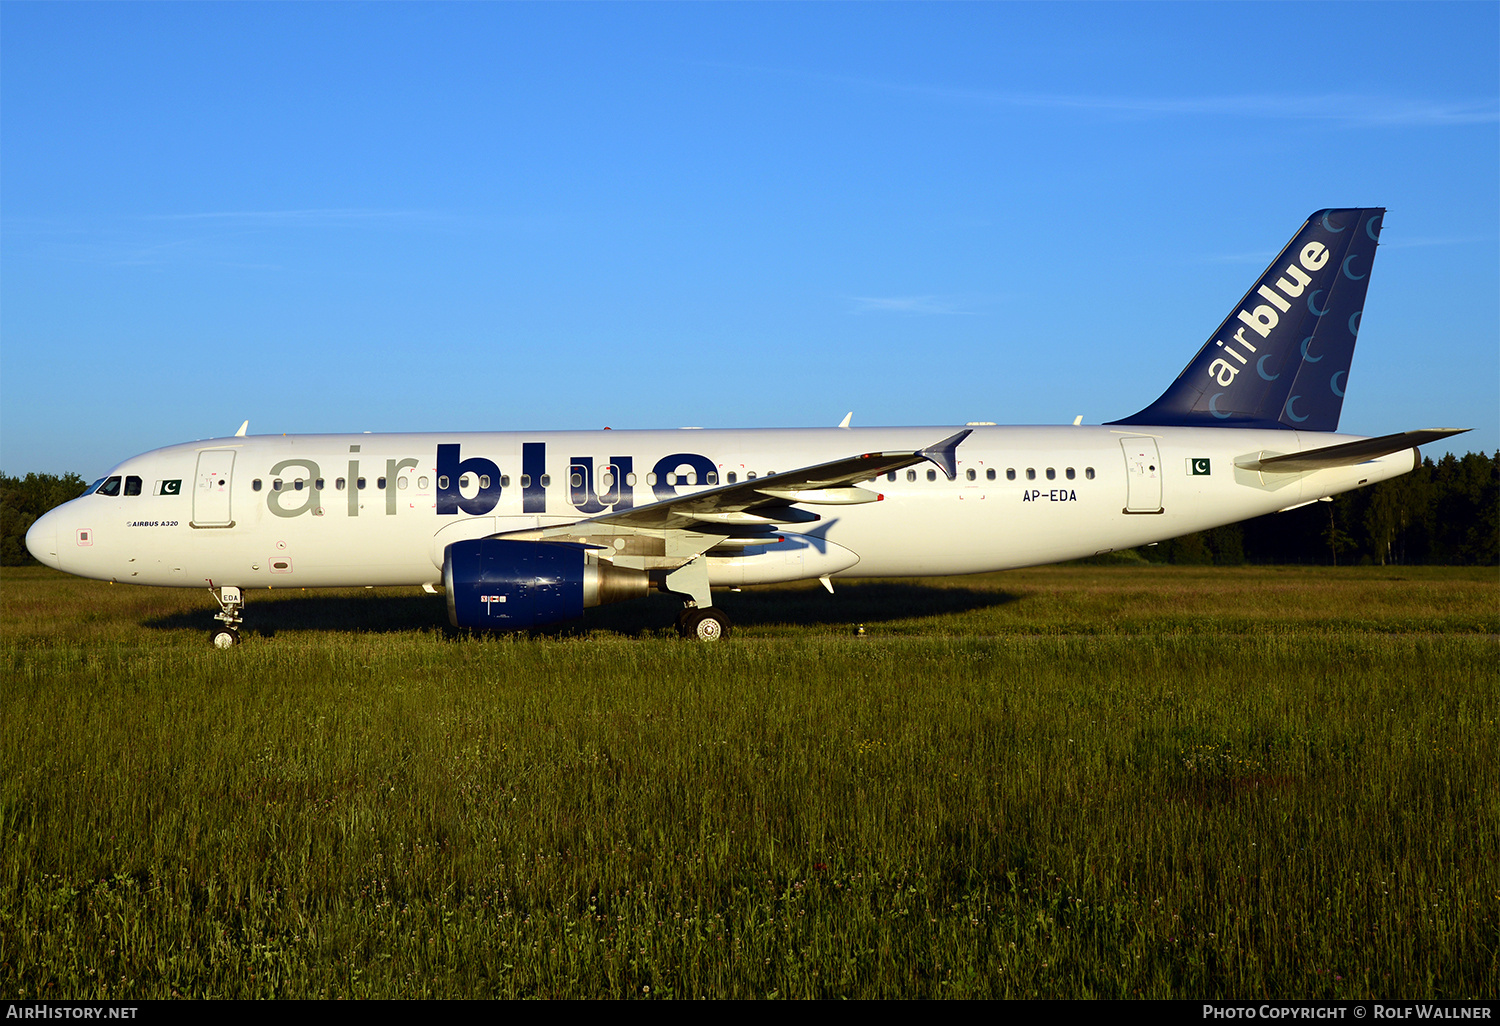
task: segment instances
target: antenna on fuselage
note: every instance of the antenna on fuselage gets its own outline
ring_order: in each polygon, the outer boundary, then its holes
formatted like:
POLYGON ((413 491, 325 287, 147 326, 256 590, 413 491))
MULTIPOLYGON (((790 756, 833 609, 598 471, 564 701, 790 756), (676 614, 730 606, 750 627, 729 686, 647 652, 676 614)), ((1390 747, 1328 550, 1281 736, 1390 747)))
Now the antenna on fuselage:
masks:
POLYGON ((248 429, 248 419, 246 419, 235 433, 234 437, 245 437, 248 429))

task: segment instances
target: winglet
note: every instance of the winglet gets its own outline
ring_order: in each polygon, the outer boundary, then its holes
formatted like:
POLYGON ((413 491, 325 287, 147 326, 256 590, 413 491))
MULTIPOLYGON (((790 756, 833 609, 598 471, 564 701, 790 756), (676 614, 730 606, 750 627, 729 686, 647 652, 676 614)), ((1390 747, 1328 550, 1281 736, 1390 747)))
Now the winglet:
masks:
POLYGON ((956 447, 972 433, 972 429, 965 429, 933 445, 920 450, 917 454, 938 466, 950 481, 956 478, 956 447))
POLYGON ((838 426, 838 427, 846 429, 850 427, 852 419, 852 411, 849 411, 841 421, 838 426))
POLYGON ((248 429, 248 418, 242 424, 236 432, 234 437, 245 437, 248 429))

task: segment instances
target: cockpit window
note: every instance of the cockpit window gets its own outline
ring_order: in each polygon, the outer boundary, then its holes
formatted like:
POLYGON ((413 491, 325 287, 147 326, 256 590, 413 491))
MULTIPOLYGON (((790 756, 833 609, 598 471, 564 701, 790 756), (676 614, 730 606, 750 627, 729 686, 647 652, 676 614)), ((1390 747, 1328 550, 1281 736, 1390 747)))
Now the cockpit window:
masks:
POLYGON ((113 476, 106 479, 96 490, 96 494, 100 494, 108 496, 118 496, 121 489, 122 479, 118 476, 113 476))
POLYGON ((126 477, 125 481, 124 494, 128 496, 137 496, 141 494, 142 488, 142 479, 137 476, 131 475, 126 477))

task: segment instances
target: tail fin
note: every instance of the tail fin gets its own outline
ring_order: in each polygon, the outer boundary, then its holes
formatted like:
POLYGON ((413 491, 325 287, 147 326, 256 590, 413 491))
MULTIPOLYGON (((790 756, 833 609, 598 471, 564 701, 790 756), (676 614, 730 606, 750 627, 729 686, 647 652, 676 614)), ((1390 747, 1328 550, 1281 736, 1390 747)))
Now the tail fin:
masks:
POLYGON ((1336 431, 1372 265, 1385 212, 1383 208, 1326 209, 1313 214, 1163 395, 1139 413, 1112 423, 1128 425, 1252 427, 1336 431))

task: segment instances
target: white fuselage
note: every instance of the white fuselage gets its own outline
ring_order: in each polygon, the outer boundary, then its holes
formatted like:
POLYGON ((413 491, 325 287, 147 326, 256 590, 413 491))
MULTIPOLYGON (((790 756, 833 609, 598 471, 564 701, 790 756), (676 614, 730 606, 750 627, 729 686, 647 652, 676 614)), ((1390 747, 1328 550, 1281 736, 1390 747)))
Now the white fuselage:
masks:
MULTIPOLYGON (((79 576, 158 586, 241 588, 424 585, 440 583, 445 547, 455 541, 563 524, 755 476, 759 478, 866 452, 920 449, 952 428, 830 428, 230 437, 166 447, 126 460, 108 474, 123 480, 118 495, 87 494, 45 515, 32 529, 27 544, 45 563, 79 576), (499 482, 481 473, 490 464, 500 472, 499 482), (454 478, 440 495, 439 476, 454 478)), ((864 485, 884 500, 853 505, 810 505, 822 519, 783 527, 803 545, 708 555, 710 584, 717 587, 826 576, 859 577, 966 574, 1056 562, 1149 543, 1269 513, 1406 473, 1416 464, 1412 448, 1352 466, 1278 475, 1244 470, 1234 464, 1353 440, 1358 436, 1226 428, 978 427, 958 446, 954 481, 924 463, 864 485)))

